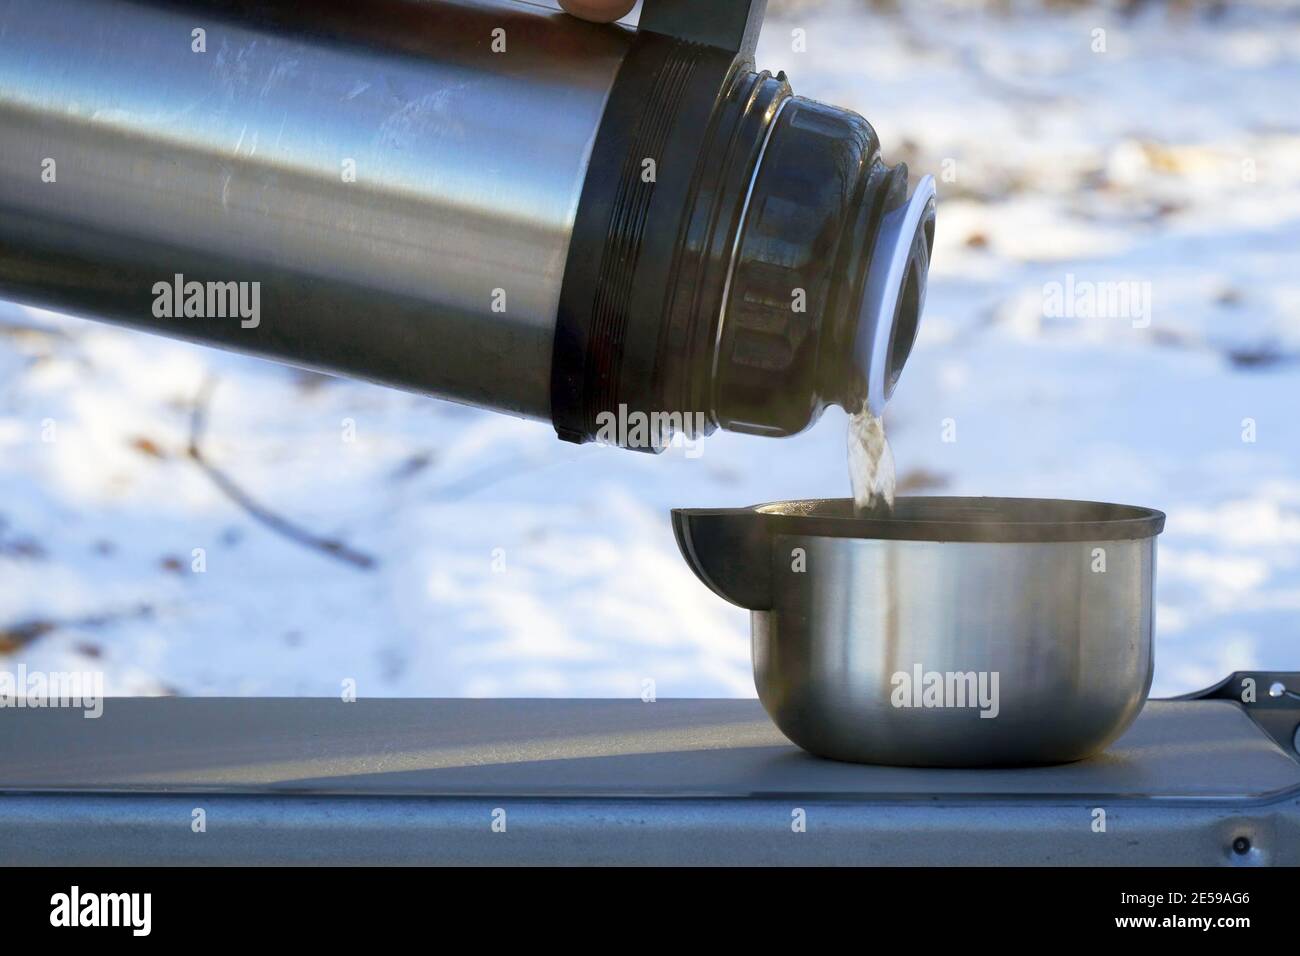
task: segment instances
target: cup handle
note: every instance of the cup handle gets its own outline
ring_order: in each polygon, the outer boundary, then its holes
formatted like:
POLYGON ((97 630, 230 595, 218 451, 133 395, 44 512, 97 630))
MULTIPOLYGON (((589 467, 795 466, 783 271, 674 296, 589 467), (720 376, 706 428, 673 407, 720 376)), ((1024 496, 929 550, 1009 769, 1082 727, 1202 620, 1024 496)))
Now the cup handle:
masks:
POLYGON ((771 578, 770 539, 762 514, 752 509, 673 509, 672 514, 673 529, 680 551, 698 578, 715 593, 732 604, 752 610, 769 610, 771 606, 771 578))

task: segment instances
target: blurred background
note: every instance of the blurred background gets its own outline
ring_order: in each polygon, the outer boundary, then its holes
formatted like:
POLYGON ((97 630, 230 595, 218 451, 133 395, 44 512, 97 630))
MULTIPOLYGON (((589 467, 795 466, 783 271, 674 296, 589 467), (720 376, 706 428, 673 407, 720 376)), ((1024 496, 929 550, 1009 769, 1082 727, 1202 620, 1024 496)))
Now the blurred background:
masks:
MULTIPOLYGON (((1300 8, 1293 3, 774 0, 759 43, 758 66, 787 70, 797 93, 860 111, 877 129, 888 158, 940 179, 937 247, 921 336, 886 417, 903 492, 1097 499, 1159 507, 1170 516, 1159 546, 1155 696, 1192 691, 1242 668, 1300 669, 1300 8), (1103 288, 1129 282, 1148 309, 1055 308, 1055 292, 1103 288)), ((361 696, 638 696, 650 678, 658 696, 752 696, 747 615, 710 594, 680 560, 667 518, 671 506, 737 506, 781 498, 847 495, 845 415, 833 408, 810 433, 780 441, 717 433, 690 455, 675 449, 660 457, 558 442, 551 428, 0 302, 0 668, 103 671, 109 694, 335 695, 349 678, 361 696), (217 476, 186 453, 195 436, 217 476)))

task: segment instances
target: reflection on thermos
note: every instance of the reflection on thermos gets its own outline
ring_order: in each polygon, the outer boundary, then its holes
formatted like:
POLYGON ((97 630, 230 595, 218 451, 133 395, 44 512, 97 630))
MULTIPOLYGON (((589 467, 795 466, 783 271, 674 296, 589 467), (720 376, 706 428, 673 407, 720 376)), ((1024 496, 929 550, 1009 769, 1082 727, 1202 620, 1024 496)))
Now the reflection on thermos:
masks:
MULTIPOLYGON (((906 168, 883 163, 875 133, 859 115, 792 95, 784 74, 754 71, 751 56, 763 3, 646 0, 639 29, 586 23, 531 4, 459 0, 129 2, 125 0, 0 0, 0 295, 554 423, 563 439, 591 441, 614 416, 644 415, 674 427, 784 435, 806 428, 828 404, 882 406, 908 355, 923 302, 933 228, 933 183, 927 178, 908 201, 906 168)), ((666 436, 652 427, 648 441, 618 433, 622 445, 658 444, 666 436)))

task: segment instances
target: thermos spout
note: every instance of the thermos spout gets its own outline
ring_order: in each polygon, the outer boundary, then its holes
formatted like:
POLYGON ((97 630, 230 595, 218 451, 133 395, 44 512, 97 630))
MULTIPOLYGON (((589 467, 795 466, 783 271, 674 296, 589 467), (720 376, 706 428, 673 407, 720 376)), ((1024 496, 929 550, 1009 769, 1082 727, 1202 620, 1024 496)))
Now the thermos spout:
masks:
POLYGON ((933 178, 925 176, 908 199, 906 167, 885 165, 873 129, 856 114, 793 96, 781 111, 764 152, 742 220, 720 320, 712 371, 712 415, 721 428, 758 434, 791 435, 812 424, 827 404, 880 415, 908 359, 924 304, 935 217, 933 178))

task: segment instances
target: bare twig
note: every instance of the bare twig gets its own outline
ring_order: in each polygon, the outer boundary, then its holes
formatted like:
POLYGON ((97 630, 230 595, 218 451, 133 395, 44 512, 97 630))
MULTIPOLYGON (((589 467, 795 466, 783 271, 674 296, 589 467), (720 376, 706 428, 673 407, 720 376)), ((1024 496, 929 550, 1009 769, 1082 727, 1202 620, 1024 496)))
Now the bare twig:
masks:
POLYGON ((147 604, 128 609, 104 612, 71 619, 34 618, 7 625, 0 624, 0 655, 13 653, 35 640, 60 629, 72 628, 98 629, 110 626, 122 620, 146 618, 153 614, 153 608, 147 604))
POLYGON ((320 536, 292 522, 257 502, 223 471, 205 458, 201 444, 207 421, 207 410, 217 381, 209 376, 203 383, 193 404, 188 455, 226 496, 262 525, 292 541, 364 570, 370 570, 379 563, 373 556, 353 548, 339 540, 320 536))

